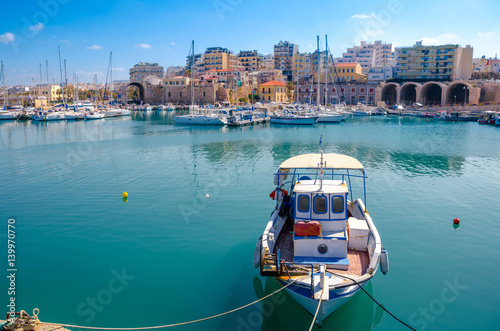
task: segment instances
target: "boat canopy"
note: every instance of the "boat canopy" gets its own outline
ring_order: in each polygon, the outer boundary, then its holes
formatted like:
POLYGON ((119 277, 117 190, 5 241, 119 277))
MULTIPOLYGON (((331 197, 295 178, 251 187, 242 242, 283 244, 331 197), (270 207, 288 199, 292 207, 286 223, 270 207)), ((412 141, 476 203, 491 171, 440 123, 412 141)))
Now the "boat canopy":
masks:
MULTIPOLYGON (((291 169, 320 169, 321 154, 317 153, 315 154, 306 154, 300 155, 290 158, 282 163, 279 168, 279 172, 287 172, 291 169)), ((364 169, 362 164, 356 159, 346 155, 332 153, 323 154, 323 160, 324 162, 323 169, 338 169, 359 170, 363 171, 364 169)))

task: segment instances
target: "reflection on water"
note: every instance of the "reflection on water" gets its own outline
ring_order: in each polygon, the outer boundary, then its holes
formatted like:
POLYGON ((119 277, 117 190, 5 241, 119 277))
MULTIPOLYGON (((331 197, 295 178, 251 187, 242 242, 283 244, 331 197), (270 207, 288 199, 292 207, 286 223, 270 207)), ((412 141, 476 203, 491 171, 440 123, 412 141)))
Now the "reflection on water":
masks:
MULTIPOLYGON (((313 317, 302 307, 284 290, 264 300, 253 310, 259 310, 260 316, 262 323, 261 330, 307 330, 312 322, 313 317)), ((381 322, 384 312, 381 308, 375 310, 375 306, 379 307, 361 290, 349 300, 349 301, 323 321, 323 329, 328 330, 371 330, 381 322)), ((259 299, 280 289, 281 287, 272 277, 264 278, 265 288, 264 290, 260 279, 256 276, 253 280, 253 287, 256 295, 259 299)), ((244 320, 243 318, 241 323, 243 326, 245 321, 250 325, 257 320, 250 311, 244 320)), ((371 280, 364 288, 371 295, 373 294, 371 280)))

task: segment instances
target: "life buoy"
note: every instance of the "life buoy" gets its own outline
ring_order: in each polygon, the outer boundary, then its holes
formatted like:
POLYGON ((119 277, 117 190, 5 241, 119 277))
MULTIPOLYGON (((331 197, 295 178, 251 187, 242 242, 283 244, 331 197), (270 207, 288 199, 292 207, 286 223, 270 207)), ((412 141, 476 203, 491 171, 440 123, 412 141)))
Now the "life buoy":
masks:
MULTIPOLYGON (((270 199, 276 200, 277 198, 277 194, 276 196, 277 189, 275 189, 275 190, 271 192, 269 196, 272 198, 270 199)), ((282 196, 288 196, 288 192, 287 191, 283 189, 279 189, 280 193, 281 191, 282 196)), ((279 194, 278 195, 279 197, 279 194)))

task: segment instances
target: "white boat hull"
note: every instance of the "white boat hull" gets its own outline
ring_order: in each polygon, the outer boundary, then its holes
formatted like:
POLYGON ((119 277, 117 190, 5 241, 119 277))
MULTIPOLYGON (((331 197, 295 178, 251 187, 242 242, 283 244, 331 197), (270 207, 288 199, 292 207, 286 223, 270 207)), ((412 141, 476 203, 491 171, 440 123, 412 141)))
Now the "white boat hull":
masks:
POLYGON ((218 117, 214 117, 206 115, 182 115, 184 116, 179 116, 175 118, 175 124, 184 125, 222 125, 226 124, 222 119, 218 117))
POLYGON ((318 123, 340 123, 343 119, 343 115, 339 115, 341 114, 337 115, 319 115, 319 116, 316 121, 318 123))
POLYGON ((354 111, 353 114, 353 116, 371 116, 372 114, 371 112, 363 111, 354 111))
POLYGON ((64 115, 60 114, 48 114, 44 115, 37 115, 32 118, 36 121, 53 121, 64 120, 66 119, 64 115))
MULTIPOLYGON (((323 302, 322 300, 321 309, 322 319, 326 318, 330 315, 351 299, 360 289, 357 285, 355 285, 345 289, 330 290, 329 298, 334 298, 323 302)), ((289 286, 286 290, 298 303, 312 315, 314 316, 318 307, 318 300, 313 299, 308 296, 303 295, 293 290, 289 286)), ((368 283, 365 282, 360 284, 364 286, 368 283)), ((282 285, 284 283, 277 281, 282 285)))
POLYGON ((7 114, 0 114, 0 120, 12 120, 17 118, 17 116, 15 114, 11 113, 7 114))
POLYGON ((316 118, 314 117, 281 117, 275 116, 270 118, 270 123, 276 124, 295 125, 313 125, 315 122, 316 118))
POLYGON ((104 114, 98 113, 96 114, 89 114, 84 117, 86 121, 87 120, 95 120, 102 119, 104 118, 104 114))

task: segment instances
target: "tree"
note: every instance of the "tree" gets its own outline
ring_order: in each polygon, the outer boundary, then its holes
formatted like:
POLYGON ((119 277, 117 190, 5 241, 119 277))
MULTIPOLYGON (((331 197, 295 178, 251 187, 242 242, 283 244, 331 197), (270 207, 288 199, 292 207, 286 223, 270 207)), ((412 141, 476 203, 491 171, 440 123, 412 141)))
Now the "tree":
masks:
POLYGON ((260 97, 259 94, 249 94, 248 97, 249 100, 253 100, 253 102, 257 102, 260 101, 260 97))
POLYGON ((293 91, 295 87, 293 83, 293 82, 288 81, 286 85, 287 91, 286 93, 289 101, 292 102, 294 101, 293 95, 293 91))
POLYGON ((247 103, 248 99, 247 101, 247 98, 243 97, 241 97, 237 100, 242 103, 247 103))

